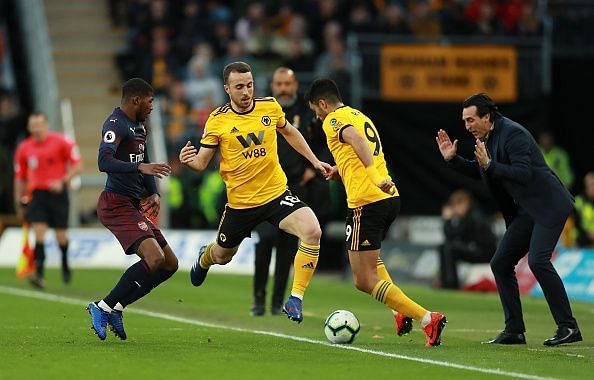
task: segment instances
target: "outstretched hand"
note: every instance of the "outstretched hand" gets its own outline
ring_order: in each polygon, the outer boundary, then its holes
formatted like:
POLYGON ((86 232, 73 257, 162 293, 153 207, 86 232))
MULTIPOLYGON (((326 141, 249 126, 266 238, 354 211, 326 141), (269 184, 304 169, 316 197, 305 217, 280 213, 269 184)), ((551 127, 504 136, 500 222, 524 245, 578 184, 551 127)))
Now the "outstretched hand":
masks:
POLYGON ((197 155, 198 151, 196 147, 192 145, 191 141, 187 141, 183 148, 181 150, 179 155, 179 159, 181 163, 186 165, 193 161, 194 159, 197 155))
POLYGON ((325 178, 332 170, 332 166, 322 161, 317 161, 317 162, 313 164, 314 168, 322 173, 325 178))
POLYGON ((161 179, 162 178, 169 175, 171 172, 171 168, 168 164, 164 163, 141 163, 138 168, 140 172, 146 175, 151 175, 161 179))
POLYGON ((436 142, 443 157, 447 161, 449 161, 455 157, 457 152, 457 147, 458 141, 457 139, 452 143, 448 135, 444 130, 440 129, 436 137, 436 142))

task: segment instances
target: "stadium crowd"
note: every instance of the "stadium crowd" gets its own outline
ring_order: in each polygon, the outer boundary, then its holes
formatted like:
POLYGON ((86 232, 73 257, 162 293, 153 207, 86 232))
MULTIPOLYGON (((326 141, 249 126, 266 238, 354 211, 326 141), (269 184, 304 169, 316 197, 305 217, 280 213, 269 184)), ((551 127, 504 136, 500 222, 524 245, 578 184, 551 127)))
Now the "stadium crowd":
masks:
MULTIPOLYGON (((123 80, 136 76, 146 79, 154 87, 161 102, 166 127, 167 145, 173 168, 171 203, 174 226, 216 227, 217 217, 225 202, 223 184, 216 171, 216 161, 206 173, 188 173, 176 160, 177 153, 186 140, 198 138, 210 112, 226 100, 220 73, 225 65, 234 61, 245 61, 252 65, 255 72, 267 74, 256 78, 256 95, 268 95, 270 74, 277 66, 286 66, 297 72, 298 80, 329 76, 341 85, 341 91, 347 100, 351 70, 346 48, 346 36, 350 33, 385 33, 429 37, 443 35, 534 35, 540 33, 541 21, 537 0, 490 1, 486 0, 444 1, 362 1, 318 0, 298 1, 196 1, 134 0, 130 1, 110 0, 110 6, 113 25, 128 28, 128 48, 115 59, 123 80)), ((335 201, 332 209, 338 214, 343 207, 335 201)))

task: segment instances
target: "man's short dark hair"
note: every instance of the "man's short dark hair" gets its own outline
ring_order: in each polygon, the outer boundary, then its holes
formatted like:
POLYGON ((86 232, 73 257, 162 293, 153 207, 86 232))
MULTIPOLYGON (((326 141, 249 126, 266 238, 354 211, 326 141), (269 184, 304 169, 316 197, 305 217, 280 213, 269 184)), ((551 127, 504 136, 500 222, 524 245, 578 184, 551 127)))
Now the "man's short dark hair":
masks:
POLYGON ((226 65, 223 70, 223 74, 224 84, 228 84, 228 79, 230 75, 232 72, 245 73, 252 72, 250 65, 246 63, 241 61, 237 61, 226 65))
POLYGON ((343 102, 338 87, 334 81, 330 79, 324 78, 322 79, 317 79, 313 82, 304 96, 306 102, 313 104, 317 104, 322 99, 330 103, 334 103, 343 102))
POLYGON ((483 93, 478 93, 469 97, 463 101, 462 106, 464 108, 475 106, 477 107, 477 115, 482 118, 488 113, 490 114, 490 120, 492 121, 499 117, 503 116, 494 102, 487 94, 483 93))
POLYGON ((132 78, 124 83, 122 87, 122 100, 126 101, 136 96, 144 97, 153 95, 154 91, 151 85, 144 80, 140 78, 132 78))

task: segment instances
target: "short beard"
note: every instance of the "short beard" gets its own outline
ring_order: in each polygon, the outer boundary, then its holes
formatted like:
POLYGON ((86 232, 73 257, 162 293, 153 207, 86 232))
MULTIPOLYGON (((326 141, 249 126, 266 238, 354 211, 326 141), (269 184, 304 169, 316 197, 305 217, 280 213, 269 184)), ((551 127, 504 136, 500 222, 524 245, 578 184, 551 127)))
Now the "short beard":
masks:
POLYGON ((282 106, 280 107, 289 107, 293 106, 296 102, 298 97, 297 94, 298 93, 294 93, 289 100, 285 101, 280 98, 277 98, 278 103, 282 106))

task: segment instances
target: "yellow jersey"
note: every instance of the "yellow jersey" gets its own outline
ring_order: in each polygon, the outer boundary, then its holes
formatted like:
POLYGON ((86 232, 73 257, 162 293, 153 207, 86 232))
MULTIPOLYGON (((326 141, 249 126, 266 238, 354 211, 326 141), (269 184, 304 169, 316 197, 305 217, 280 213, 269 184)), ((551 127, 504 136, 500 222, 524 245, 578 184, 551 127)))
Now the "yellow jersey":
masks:
POLYGON ((251 110, 241 113, 232 109, 230 102, 214 110, 207 120, 201 142, 202 146, 210 148, 220 147, 222 159, 220 165, 220 174, 226 185, 227 195, 229 206, 236 209, 244 209, 260 206, 280 196, 287 188, 287 178, 280 165, 277 150, 277 128, 283 128, 286 124, 286 119, 281 107, 273 97, 254 98, 251 110))
POLYGON ((373 156, 373 162, 380 175, 390 179, 379 135, 372 121, 360 111, 348 106, 342 106, 326 116, 323 123, 323 129, 326 135, 328 146, 333 156, 347 193, 348 208, 355 208, 387 198, 398 195, 398 191, 393 195, 386 194, 382 191, 369 179, 365 168, 352 146, 342 141, 342 132, 344 128, 350 127, 355 128, 360 135, 366 140, 373 156))

